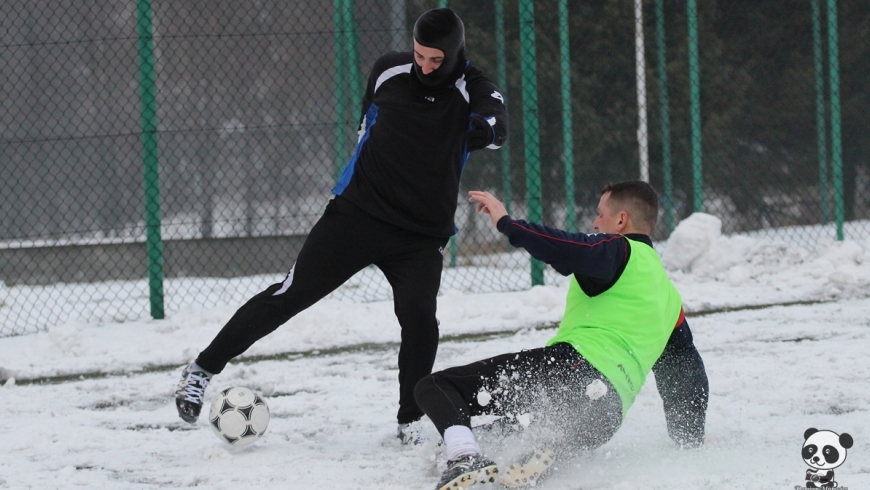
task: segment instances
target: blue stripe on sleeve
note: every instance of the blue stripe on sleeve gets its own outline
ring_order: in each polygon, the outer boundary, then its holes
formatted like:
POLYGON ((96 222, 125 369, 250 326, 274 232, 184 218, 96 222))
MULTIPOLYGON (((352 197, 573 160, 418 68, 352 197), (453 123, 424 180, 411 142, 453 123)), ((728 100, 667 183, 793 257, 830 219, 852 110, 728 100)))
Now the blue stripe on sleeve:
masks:
POLYGON ((353 155, 349 161, 332 192, 334 195, 341 195, 349 184, 355 170, 355 166, 363 147, 369 136, 371 127, 376 123, 378 112, 378 108, 376 104, 372 104, 366 113, 365 120, 366 126, 365 131, 359 142, 353 155))

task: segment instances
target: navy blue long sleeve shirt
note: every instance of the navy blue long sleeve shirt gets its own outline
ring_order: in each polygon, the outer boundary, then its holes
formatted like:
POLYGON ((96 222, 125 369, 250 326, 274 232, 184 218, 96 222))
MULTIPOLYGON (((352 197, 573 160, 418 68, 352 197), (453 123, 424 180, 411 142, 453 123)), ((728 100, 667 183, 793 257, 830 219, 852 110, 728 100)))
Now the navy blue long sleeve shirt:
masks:
POLYGON ((636 234, 622 235, 573 233, 505 216, 498 221, 498 230, 507 236, 512 246, 524 248, 535 258, 553 267, 556 271, 565 276, 574 275, 582 290, 590 297, 598 295, 609 289, 620 277, 628 261, 630 254, 630 247, 626 241, 626 237, 653 246, 648 235, 636 234))

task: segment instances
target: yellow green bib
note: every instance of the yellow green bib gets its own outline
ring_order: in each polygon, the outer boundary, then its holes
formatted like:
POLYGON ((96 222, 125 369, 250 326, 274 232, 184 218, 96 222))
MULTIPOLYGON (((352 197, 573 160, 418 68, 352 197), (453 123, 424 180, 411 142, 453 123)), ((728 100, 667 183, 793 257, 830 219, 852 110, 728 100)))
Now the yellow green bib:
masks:
POLYGON ((585 294, 573 276, 570 282, 564 315, 556 335, 546 345, 564 342, 571 344, 585 359, 611 382, 621 397, 624 416, 640 391, 651 368, 661 354, 680 316, 681 310, 681 297, 669 279, 655 250, 646 244, 627 239, 631 250, 630 257, 623 273, 612 287, 598 296, 590 297, 585 294))

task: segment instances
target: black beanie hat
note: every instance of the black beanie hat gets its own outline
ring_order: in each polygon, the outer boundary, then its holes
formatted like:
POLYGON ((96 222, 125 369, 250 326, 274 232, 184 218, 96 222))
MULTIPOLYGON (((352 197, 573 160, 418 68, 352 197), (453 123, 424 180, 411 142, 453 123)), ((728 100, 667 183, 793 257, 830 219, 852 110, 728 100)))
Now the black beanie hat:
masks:
POLYGON ((464 69, 465 62, 464 49, 465 45, 464 26, 460 18, 451 10, 447 8, 429 10, 420 16, 414 25, 413 34, 414 38, 420 45, 441 50, 444 55, 444 60, 439 68, 427 75, 423 75, 419 65, 414 62, 414 68, 419 78, 424 85, 435 86, 451 81, 451 75, 458 75, 457 70, 461 65, 464 69))

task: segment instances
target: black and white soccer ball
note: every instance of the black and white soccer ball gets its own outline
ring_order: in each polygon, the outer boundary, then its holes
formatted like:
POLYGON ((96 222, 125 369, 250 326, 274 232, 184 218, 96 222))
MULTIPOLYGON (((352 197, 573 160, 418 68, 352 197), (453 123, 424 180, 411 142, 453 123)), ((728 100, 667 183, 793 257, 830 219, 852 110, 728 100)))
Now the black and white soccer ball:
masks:
POLYGON ((225 442, 234 446, 246 446, 258 440, 265 432, 270 419, 270 413, 266 402, 256 393, 245 387, 231 387, 221 392, 212 402, 209 413, 209 422, 216 435, 225 442))

